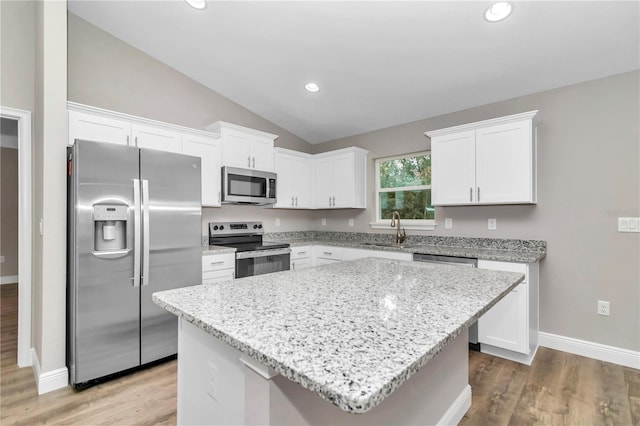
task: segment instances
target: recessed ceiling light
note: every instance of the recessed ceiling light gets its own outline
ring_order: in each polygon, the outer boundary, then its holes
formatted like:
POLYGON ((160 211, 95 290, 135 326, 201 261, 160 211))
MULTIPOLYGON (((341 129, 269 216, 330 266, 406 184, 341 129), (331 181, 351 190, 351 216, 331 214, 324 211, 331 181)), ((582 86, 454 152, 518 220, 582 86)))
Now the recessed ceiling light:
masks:
POLYGON ((492 22, 497 22, 503 20, 509 16, 513 10, 513 5, 509 2, 497 2, 490 6, 486 11, 484 16, 487 21, 492 22))
POLYGON ((206 7, 206 1, 204 0, 185 0, 190 6, 196 9, 202 10, 203 9, 206 7))
POLYGON ((310 82, 306 84, 304 86, 306 90, 312 93, 315 93, 319 91, 320 90, 319 86, 316 83, 310 82))

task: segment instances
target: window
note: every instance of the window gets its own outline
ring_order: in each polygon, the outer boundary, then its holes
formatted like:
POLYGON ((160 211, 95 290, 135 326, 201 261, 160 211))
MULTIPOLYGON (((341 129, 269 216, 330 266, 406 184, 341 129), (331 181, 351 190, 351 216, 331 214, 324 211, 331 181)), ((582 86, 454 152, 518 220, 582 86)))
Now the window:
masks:
POLYGON ((390 222, 393 211, 398 211, 401 218, 401 226, 410 229, 432 229, 435 225, 434 209, 431 203, 431 159, 429 151, 399 156, 379 159, 375 160, 376 186, 376 221, 370 224, 375 228, 390 228, 390 222))

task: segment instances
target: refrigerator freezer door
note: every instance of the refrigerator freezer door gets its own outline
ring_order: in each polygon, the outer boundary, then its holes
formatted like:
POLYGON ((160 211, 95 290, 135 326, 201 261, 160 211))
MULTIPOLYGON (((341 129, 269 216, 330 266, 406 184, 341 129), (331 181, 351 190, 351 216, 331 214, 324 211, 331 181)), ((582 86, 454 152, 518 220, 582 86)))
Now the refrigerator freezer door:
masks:
POLYGON ((138 148, 85 141, 77 141, 73 148, 72 175, 69 180, 69 237, 68 328, 68 362, 71 384, 77 384, 137 366, 140 360, 139 337, 139 288, 134 286, 133 273, 134 231, 134 179, 138 178, 138 148), (96 244, 97 238, 113 238, 100 233, 103 228, 93 220, 101 218, 94 213, 108 210, 106 206, 120 212, 125 205, 126 222, 119 224, 125 227, 126 248, 117 250, 100 250, 100 244, 96 244))
POLYGON ((177 350, 178 321, 176 316, 155 305, 152 300, 152 293, 164 290, 200 284, 202 280, 201 271, 202 250, 201 245, 201 195, 200 158, 148 149, 140 149, 140 168, 143 187, 143 208, 147 212, 143 214, 143 229, 149 228, 148 238, 142 238, 150 243, 143 249, 143 271, 147 261, 149 273, 143 277, 141 289, 141 360, 143 364, 175 354, 177 350))

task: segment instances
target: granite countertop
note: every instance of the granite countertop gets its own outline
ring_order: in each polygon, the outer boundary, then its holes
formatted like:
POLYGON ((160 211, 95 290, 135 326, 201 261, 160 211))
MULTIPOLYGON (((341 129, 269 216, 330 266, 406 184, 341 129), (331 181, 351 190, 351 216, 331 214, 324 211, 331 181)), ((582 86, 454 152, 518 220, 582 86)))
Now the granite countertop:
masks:
POLYGON ((442 244, 409 243, 405 243, 398 245, 385 242, 380 245, 375 245, 375 242, 357 240, 335 239, 294 239, 281 239, 278 241, 288 242, 292 247, 312 245, 323 245, 361 249, 411 253, 416 253, 473 258, 497 261, 525 263, 533 263, 539 261, 546 256, 546 251, 539 251, 517 250, 510 248, 497 248, 454 246, 442 244))
POLYGON ((407 380, 449 343, 520 282, 524 279, 524 274, 484 270, 454 266, 371 258, 366 258, 313 268, 262 275, 211 285, 195 286, 154 293, 154 302, 330 402, 348 412, 361 413, 371 409, 407 380))
POLYGON ((235 253, 237 248, 223 246, 211 245, 206 245, 208 246, 203 246, 202 249, 203 256, 210 255, 222 254, 231 253, 235 253))

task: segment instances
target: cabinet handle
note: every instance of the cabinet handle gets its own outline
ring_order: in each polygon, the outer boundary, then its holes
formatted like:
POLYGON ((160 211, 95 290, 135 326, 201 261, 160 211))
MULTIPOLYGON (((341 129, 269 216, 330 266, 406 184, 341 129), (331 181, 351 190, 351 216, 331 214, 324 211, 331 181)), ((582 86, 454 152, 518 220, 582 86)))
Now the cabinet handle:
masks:
POLYGON ((127 145, 129 145, 130 141, 130 137, 128 134, 126 137, 127 145))
POLYGON ((249 156, 248 159, 248 167, 251 167, 251 156, 249 156))
POLYGON ((295 205, 297 208, 298 204, 298 198, 296 195, 295 200, 295 205))
POLYGON ((332 255, 332 252, 325 252, 327 251, 323 252, 324 255, 332 255))
POLYGON ((254 156, 252 162, 253 160, 253 168, 255 168, 255 158, 254 156))
POLYGON ((331 198, 333 198, 333 205, 335 208, 335 196, 331 198))
POLYGON ((473 194, 473 190, 471 186, 470 189, 470 193, 469 191, 470 197, 470 202, 474 201, 473 200, 472 198, 473 194))
POLYGON ((292 262, 292 270, 295 270, 295 262, 292 262))
POLYGON ((480 202, 480 187, 478 187, 477 190, 477 202, 480 202))
POLYGON ((291 200, 291 205, 294 206, 294 198, 292 195, 291 200))
POLYGON ((329 206, 331 206, 331 198, 329 195, 329 206))
POLYGON ((307 252, 306 251, 302 251, 297 253, 300 255, 307 254, 307 252))
POLYGON ((136 136, 134 140, 135 141, 135 145, 137 148, 138 144, 138 137, 136 136))

